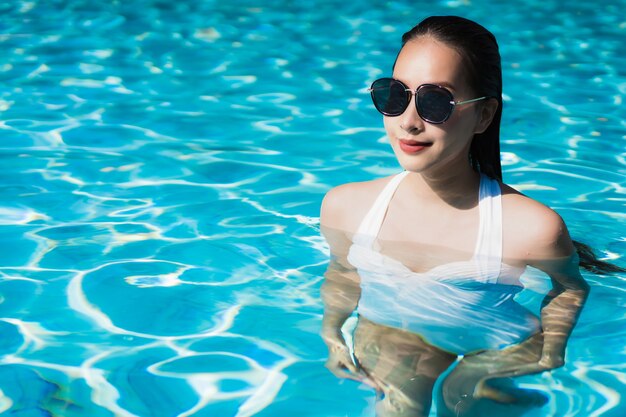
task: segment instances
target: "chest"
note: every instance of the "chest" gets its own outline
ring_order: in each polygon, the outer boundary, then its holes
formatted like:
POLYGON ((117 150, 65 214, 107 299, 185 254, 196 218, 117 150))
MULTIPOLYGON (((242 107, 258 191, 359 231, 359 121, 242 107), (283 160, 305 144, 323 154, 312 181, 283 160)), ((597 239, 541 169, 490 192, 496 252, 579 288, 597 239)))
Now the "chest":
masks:
POLYGON ((415 272, 427 271, 437 266, 455 262, 467 261, 471 259, 476 249, 479 226, 479 212, 477 207, 466 210, 443 210, 429 207, 411 208, 390 204, 378 234, 377 240, 380 252, 400 261, 415 272))
POLYGON ((475 249, 480 226, 480 213, 478 207, 462 210, 424 205, 411 207, 398 204, 389 204, 378 233, 378 238, 384 241, 409 243, 421 246, 430 246, 441 247, 441 250, 453 250, 472 254, 475 249))

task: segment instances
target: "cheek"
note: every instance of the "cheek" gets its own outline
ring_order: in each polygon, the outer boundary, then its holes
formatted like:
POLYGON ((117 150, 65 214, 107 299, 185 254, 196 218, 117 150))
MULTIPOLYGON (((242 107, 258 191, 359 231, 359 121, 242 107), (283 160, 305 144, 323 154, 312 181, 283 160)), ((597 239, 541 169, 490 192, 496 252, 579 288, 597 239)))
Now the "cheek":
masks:
POLYGON ((432 132, 433 136, 437 135, 440 152, 456 154, 467 148, 471 142, 473 135, 473 131, 469 129, 465 120, 451 117, 445 124, 438 126, 437 132, 432 132))
POLYGON ((390 117, 386 116, 383 116, 383 124, 385 129, 388 134, 390 134, 395 130, 396 124, 395 126, 396 120, 397 118, 390 117))
POLYGON ((473 131, 466 126, 461 126, 463 125, 459 124, 451 128, 448 132, 447 137, 448 139, 446 143, 451 152, 456 152, 464 149, 468 149, 474 136, 473 131))
POLYGON ((447 135, 452 137, 456 141, 464 142, 466 140, 470 140, 474 137, 475 121, 471 114, 464 112, 455 112, 442 126, 445 128, 447 135))
POLYGON ((457 107, 449 119, 446 123, 455 129, 461 129, 474 131, 478 118, 478 114, 473 106, 469 105, 470 106, 457 107))

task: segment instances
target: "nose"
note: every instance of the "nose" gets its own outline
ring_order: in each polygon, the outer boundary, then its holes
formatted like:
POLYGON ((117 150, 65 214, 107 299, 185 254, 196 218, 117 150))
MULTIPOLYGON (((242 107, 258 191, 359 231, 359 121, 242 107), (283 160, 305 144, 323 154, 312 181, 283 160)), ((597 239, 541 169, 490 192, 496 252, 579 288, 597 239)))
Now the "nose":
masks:
POLYGON ((415 103, 416 97, 414 93, 413 93, 406 109, 399 117, 401 118, 400 122, 400 126, 406 133, 413 134, 419 133, 419 132, 424 130, 424 122, 419 115, 415 103))

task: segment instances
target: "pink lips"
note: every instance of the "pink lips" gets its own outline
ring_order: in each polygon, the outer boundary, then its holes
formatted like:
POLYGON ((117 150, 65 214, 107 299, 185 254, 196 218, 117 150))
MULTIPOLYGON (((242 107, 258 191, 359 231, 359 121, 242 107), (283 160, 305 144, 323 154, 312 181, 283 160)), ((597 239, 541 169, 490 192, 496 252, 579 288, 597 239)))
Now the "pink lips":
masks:
POLYGON ((422 142, 413 140, 403 139, 399 139, 399 145, 401 150, 406 153, 410 154, 414 154, 419 152, 426 148, 431 146, 433 144, 430 142, 422 142))

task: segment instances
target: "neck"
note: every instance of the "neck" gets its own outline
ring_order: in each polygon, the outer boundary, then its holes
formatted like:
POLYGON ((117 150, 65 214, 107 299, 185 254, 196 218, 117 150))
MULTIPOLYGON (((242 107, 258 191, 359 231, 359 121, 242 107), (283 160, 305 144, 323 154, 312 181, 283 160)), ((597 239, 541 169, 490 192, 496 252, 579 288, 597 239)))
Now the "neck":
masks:
POLYGON ((409 173, 410 183, 416 196, 422 200, 434 202, 440 201, 450 206, 460 209, 468 209, 473 207, 477 204, 478 198, 478 190, 480 182, 480 174, 473 170, 469 163, 461 165, 461 169, 449 170, 438 172, 409 173))

